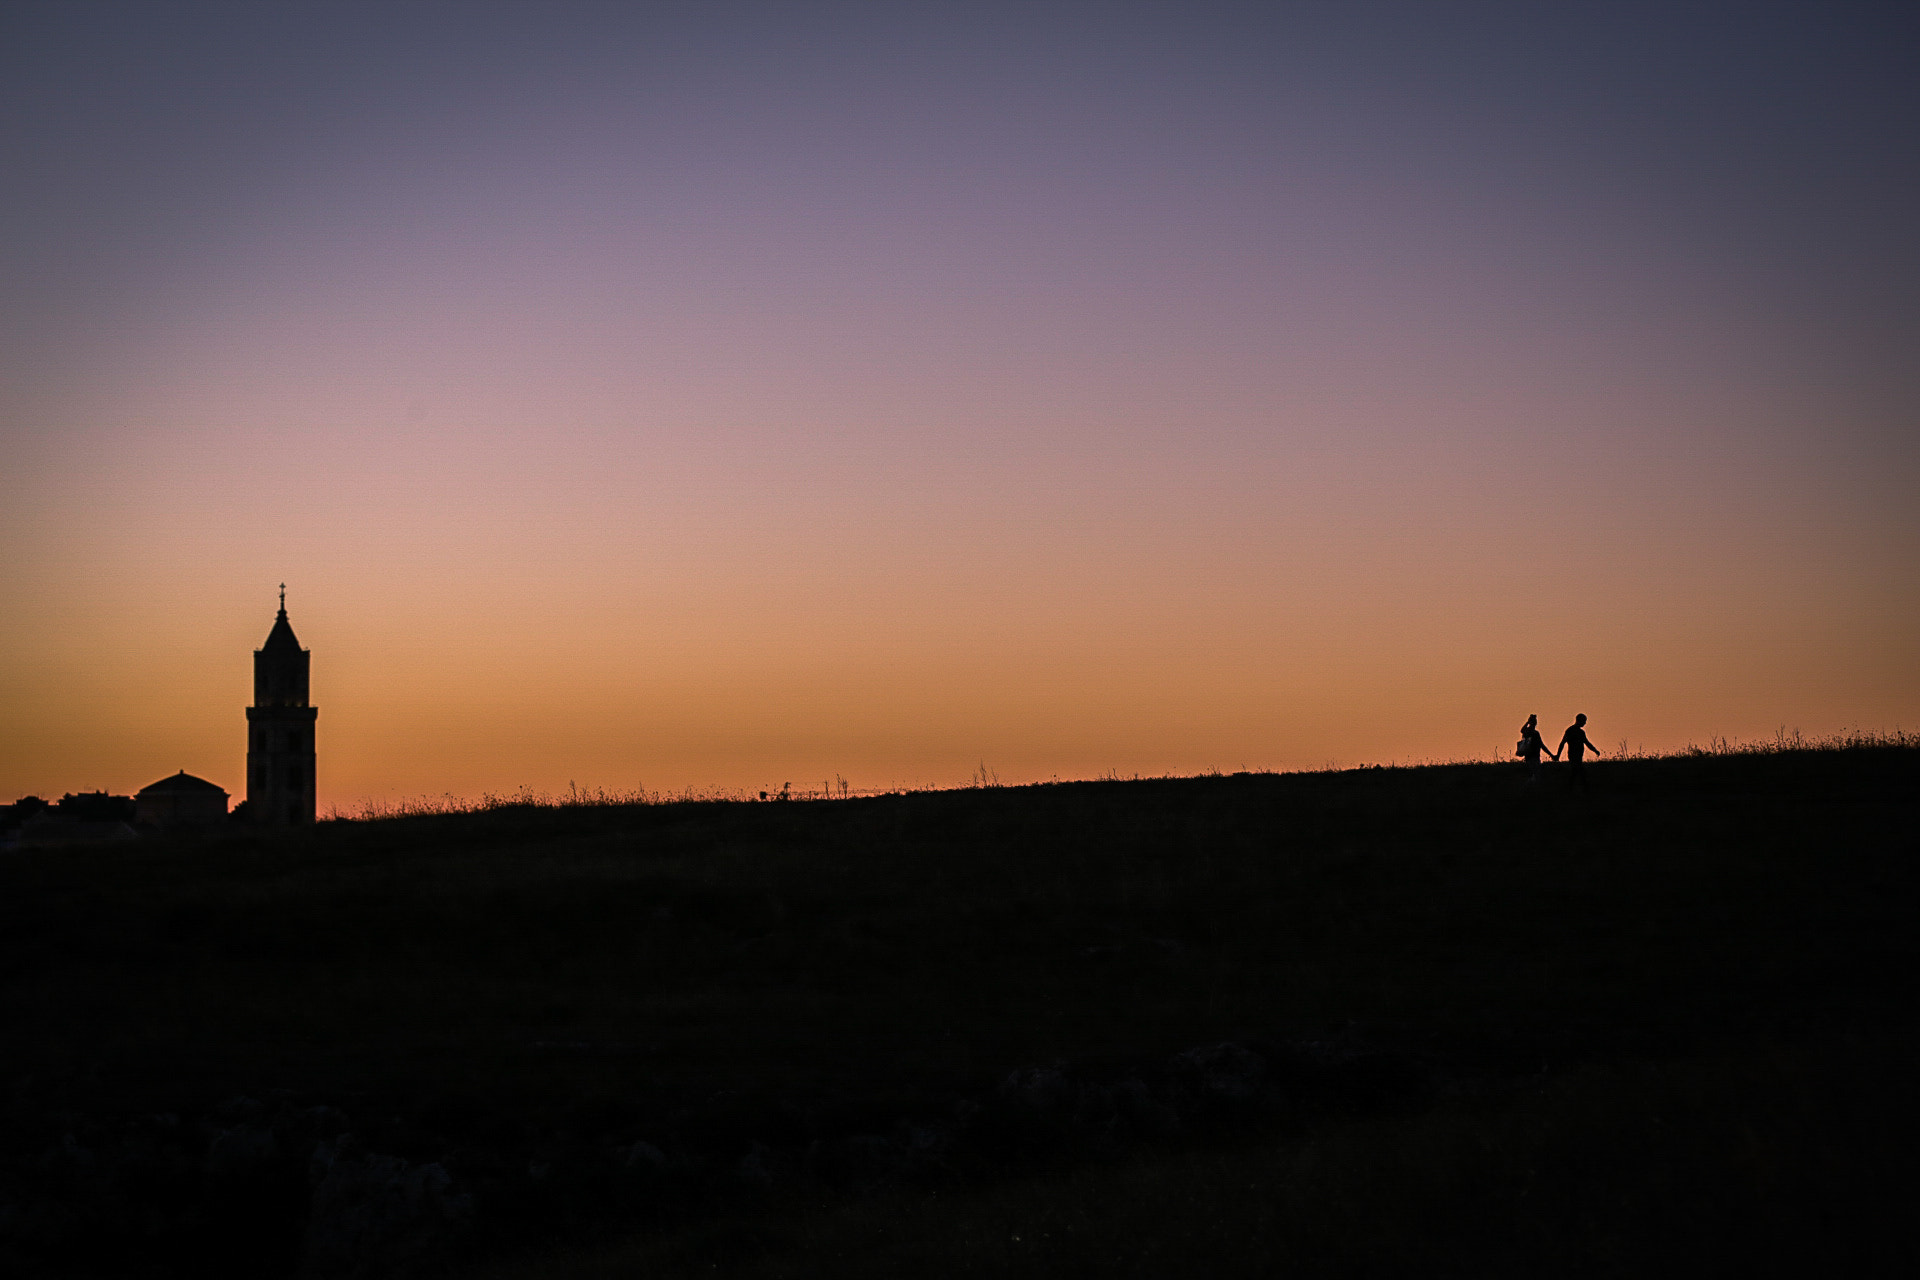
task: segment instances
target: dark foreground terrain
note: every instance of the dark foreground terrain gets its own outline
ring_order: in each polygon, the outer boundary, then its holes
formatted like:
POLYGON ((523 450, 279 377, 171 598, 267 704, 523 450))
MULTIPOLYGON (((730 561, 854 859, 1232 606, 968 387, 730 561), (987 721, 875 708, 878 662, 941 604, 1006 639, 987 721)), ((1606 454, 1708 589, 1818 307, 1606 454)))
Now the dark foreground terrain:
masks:
POLYGON ((503 808, 465 815, 328 823, 298 837, 232 836, 0 858, 0 1270, 21 1275, 889 1276, 1895 1274, 1920 1262, 1914 1218, 1920 1047, 1920 750, 1882 747, 1600 763, 1589 796, 1529 790, 1513 767, 1477 766, 1070 784, 817 802, 503 808))

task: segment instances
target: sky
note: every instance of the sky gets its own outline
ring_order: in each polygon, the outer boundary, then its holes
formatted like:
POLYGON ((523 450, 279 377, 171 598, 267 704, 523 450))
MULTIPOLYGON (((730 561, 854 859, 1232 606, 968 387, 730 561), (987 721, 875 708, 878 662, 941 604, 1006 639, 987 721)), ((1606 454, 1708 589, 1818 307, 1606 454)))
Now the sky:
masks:
POLYGON ((541 791, 882 787, 1458 759, 1504 754, 1531 712, 1555 735, 1581 711, 1602 751, 1920 723, 1920 12, 1880 5, 17 4, 0 10, 0 797, 139 787, 182 768, 242 795, 251 655, 272 625, 278 585, 313 664, 321 811, 412 797, 541 791))

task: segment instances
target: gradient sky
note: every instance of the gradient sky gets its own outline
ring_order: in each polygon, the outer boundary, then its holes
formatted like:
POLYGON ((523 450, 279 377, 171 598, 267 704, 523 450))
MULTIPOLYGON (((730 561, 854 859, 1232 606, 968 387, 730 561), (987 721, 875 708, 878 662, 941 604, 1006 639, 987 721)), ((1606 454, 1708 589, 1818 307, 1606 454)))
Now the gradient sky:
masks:
POLYGON ((1487 756, 1536 711, 1552 734, 1582 710, 1603 749, 1920 722, 1920 10, 1880 5, 222 5, 46 4, 0 7, 0 792, 129 791, 182 767, 241 794, 251 654, 270 628, 278 582, 313 661, 321 804, 518 789, 958 784, 982 763, 1006 780, 1487 756))

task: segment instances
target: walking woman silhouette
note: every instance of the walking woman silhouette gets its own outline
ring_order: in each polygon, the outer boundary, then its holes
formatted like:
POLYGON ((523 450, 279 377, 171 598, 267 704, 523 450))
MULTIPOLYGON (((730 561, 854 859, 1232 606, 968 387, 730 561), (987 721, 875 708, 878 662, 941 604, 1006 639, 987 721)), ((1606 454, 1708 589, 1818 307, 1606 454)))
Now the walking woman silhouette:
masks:
POLYGON ((1542 755, 1547 751, 1537 726, 1537 715, 1529 715, 1520 732, 1520 738, 1516 746, 1515 754, 1523 758, 1529 769, 1528 784, 1538 783, 1542 768, 1542 755))

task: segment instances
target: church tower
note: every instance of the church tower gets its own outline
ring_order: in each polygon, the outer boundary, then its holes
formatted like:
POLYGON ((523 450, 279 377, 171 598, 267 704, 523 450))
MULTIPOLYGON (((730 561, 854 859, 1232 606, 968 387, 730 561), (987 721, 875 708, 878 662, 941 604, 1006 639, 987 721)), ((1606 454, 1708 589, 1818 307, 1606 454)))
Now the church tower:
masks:
POLYGON ((288 620, 282 583, 278 616, 263 647, 254 653, 254 704, 247 709, 249 736, 247 780, 247 808, 254 823, 279 827, 309 825, 315 821, 315 726, 318 709, 309 705, 310 652, 301 648, 288 620))

